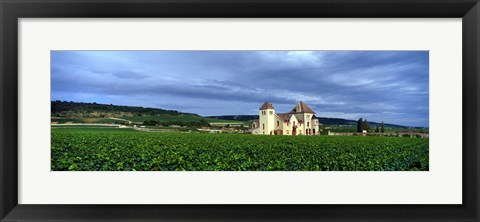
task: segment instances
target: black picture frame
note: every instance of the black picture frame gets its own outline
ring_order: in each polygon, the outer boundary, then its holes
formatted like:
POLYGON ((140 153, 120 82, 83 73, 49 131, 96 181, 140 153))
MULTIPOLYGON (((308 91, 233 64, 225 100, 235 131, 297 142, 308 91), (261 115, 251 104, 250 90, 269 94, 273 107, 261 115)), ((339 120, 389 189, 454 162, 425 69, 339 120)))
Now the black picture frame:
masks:
POLYGON ((1 58, 0 97, 0 221, 268 221, 437 221, 479 221, 479 139, 479 101, 480 6, 477 0, 220 0, 120 0, 116 1, 102 0, 98 1, 90 0, 0 0, 1 58), (463 126, 463 205, 457 205, 28 205, 18 204, 18 123, 18 18, 48 18, 71 18, 78 17, 95 18, 168 17, 211 17, 215 18, 238 17, 257 17, 261 18, 294 17, 350 17, 390 18, 394 17, 419 18, 429 17, 434 18, 453 17, 462 18, 463 70, 462 78, 463 110, 462 122, 463 126))

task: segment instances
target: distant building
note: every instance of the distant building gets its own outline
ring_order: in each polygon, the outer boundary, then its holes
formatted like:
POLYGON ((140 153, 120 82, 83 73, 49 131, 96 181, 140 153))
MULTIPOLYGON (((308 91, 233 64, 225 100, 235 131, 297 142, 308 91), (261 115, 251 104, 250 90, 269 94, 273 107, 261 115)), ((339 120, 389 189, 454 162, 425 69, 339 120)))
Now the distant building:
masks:
POLYGON ((272 103, 266 102, 259 108, 259 119, 254 121, 252 128, 252 134, 277 135, 319 135, 319 122, 315 115, 315 112, 304 103, 305 102, 299 101, 289 113, 276 113, 272 103))

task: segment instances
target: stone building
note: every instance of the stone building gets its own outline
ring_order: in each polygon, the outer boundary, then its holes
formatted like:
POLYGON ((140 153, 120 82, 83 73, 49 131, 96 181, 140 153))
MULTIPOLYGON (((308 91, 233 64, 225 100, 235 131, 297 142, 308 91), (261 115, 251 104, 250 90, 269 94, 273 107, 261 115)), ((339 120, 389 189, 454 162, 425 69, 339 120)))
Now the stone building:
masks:
POLYGON ((254 121, 252 128, 252 134, 275 135, 319 135, 319 122, 315 115, 315 112, 303 102, 299 101, 289 113, 276 113, 272 104, 266 101, 259 109, 259 119, 254 121))

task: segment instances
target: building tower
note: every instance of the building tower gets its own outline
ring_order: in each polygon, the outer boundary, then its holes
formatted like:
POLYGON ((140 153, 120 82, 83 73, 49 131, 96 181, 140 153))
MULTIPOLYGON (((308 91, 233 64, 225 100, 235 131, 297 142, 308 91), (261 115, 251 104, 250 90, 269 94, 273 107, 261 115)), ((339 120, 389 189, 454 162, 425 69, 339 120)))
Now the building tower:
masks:
POLYGON ((274 133, 274 127, 275 127, 274 123, 275 117, 275 112, 274 108, 272 104, 268 102, 265 102, 259 109, 259 125, 260 131, 259 129, 260 134, 271 135, 275 134, 274 133))
POLYGON ((302 123, 298 130, 299 130, 298 134, 313 135, 318 135, 319 133, 319 123, 315 116, 315 112, 306 104, 302 101, 299 101, 291 111, 290 113, 295 114, 297 118, 298 119, 302 121, 302 123))

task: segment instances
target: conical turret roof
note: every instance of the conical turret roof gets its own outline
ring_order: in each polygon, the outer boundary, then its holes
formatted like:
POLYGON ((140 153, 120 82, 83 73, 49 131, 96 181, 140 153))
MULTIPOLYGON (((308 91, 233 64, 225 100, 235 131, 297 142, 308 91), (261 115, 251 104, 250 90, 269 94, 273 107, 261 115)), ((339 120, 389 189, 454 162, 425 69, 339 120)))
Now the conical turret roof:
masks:
POLYGON ((267 102, 266 102, 258 109, 261 110, 270 109, 274 109, 273 105, 271 103, 267 102))

